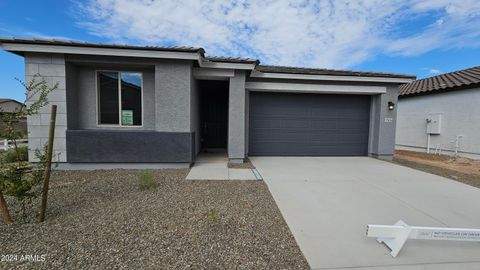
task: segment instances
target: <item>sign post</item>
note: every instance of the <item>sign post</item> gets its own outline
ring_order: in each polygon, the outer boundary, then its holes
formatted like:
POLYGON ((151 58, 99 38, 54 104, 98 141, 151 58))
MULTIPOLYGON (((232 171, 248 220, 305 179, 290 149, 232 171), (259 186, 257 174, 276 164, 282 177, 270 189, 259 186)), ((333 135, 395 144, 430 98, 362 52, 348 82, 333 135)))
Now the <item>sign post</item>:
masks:
POLYGON ((410 226, 401 220, 394 225, 367 225, 367 237, 375 237, 379 243, 383 243, 389 247, 391 251, 390 256, 396 257, 407 240, 408 239, 435 240, 466 241, 480 242, 480 229, 455 228, 439 227, 430 227, 410 226))

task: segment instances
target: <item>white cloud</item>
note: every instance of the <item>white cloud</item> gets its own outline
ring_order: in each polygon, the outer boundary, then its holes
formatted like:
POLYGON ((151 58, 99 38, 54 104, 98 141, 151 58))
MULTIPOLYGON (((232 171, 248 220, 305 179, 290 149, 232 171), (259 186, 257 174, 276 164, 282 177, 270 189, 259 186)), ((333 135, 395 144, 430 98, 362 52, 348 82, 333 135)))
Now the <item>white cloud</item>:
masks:
POLYGON ((81 15, 79 25, 89 30, 92 34, 107 38, 114 42, 197 46, 205 48, 209 55, 240 56, 247 56, 261 59, 263 63, 290 65, 344 68, 358 64, 379 53, 407 55, 416 55, 435 49, 444 49, 468 46, 480 46, 480 2, 475 0, 453 1, 436 0, 384 1, 380 0, 348 1, 269 0, 259 1, 246 0, 236 1, 213 0, 209 1, 187 0, 172 1, 130 0, 90 0, 85 4, 77 2, 81 15), (427 25, 410 24, 416 29, 406 29, 410 19, 426 18, 427 25))
POLYGON ((430 69, 429 72, 431 74, 439 74, 442 72, 440 70, 436 69, 430 69))
POLYGON ((50 35, 39 32, 27 30, 23 28, 2 24, 0 22, 0 36, 7 37, 19 37, 17 36, 25 37, 29 37, 45 39, 71 40, 73 40, 70 38, 65 36, 55 35, 50 35))

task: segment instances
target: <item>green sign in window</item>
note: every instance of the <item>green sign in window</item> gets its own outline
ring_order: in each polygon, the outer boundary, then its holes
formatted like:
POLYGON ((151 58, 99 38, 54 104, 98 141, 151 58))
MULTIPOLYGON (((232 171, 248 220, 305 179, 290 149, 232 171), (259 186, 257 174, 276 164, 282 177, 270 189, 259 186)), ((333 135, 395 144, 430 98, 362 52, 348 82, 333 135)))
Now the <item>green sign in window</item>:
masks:
POLYGON ((133 110, 122 110, 122 125, 133 125, 133 110))

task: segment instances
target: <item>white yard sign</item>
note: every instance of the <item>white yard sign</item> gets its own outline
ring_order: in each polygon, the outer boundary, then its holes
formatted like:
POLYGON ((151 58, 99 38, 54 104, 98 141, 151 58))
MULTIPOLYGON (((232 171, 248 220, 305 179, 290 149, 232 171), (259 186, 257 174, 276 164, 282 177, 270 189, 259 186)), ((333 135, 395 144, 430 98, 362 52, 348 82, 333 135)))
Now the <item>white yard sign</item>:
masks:
POLYGON ((394 225, 367 225, 367 237, 373 237, 377 238, 377 241, 386 245, 391 249, 391 256, 396 257, 405 243, 407 239, 436 240, 470 241, 476 241, 480 242, 480 229, 455 228, 437 227, 428 227, 410 226, 400 220, 394 225))

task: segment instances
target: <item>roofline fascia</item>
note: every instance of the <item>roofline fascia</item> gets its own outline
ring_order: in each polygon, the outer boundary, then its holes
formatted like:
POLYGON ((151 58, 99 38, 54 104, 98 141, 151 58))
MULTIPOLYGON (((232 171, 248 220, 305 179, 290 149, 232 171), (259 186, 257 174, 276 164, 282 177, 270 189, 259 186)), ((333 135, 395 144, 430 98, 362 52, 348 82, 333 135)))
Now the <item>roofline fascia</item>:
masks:
POLYGON ((256 63, 242 63, 222 62, 216 62, 207 60, 203 57, 200 57, 198 61, 199 61, 199 66, 203 68, 222 69, 227 69, 248 70, 254 70, 257 65, 256 63))
POLYGON ((386 93, 386 86, 368 86, 346 85, 328 85, 324 84, 302 83, 269 82, 251 82, 247 81, 245 84, 245 88, 251 91, 259 91, 282 92, 294 92, 317 93, 347 94, 365 94, 369 95, 374 94, 381 94, 386 93))
POLYGON ((413 82, 415 79, 403 78, 379 77, 355 76, 331 75, 298 74, 292 73, 282 73, 262 72, 254 70, 250 73, 250 77, 258 78, 279 79, 286 79, 309 80, 334 81, 341 81, 364 82, 370 82, 393 83, 398 83, 400 84, 413 82))
POLYGON ((0 49, 14 53, 28 52, 49 53, 69 54, 88 55, 115 56, 131 57, 154 58, 189 60, 197 60, 200 67, 220 69, 229 69, 252 70, 256 67, 257 63, 241 63, 217 62, 206 60, 200 52, 184 52, 160 51, 136 49, 122 48, 103 48, 84 46, 53 45, 41 44, 6 43, 5 43, 0 43, 0 49))
POLYGON ((215 69, 198 67, 194 67, 193 70, 193 76, 197 79, 227 79, 231 78, 235 76, 235 72, 234 69, 215 69))
POLYGON ((111 56, 136 57, 149 58, 177 59, 188 60, 198 60, 202 56, 197 52, 184 52, 162 51, 145 50, 139 49, 117 48, 102 48, 83 46, 54 45, 38 44, 7 43, 0 43, 1 48, 7 51, 16 53, 21 52, 57 53, 64 54, 96 55, 111 56))

